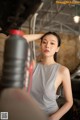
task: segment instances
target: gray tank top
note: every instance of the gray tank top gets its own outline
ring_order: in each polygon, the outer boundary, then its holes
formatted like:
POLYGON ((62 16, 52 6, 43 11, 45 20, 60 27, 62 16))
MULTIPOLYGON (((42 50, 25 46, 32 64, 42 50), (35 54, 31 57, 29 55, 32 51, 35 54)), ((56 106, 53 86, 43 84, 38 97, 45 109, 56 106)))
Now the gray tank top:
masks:
POLYGON ((59 68, 60 64, 56 63, 57 64, 45 65, 44 65, 40 63, 38 63, 36 67, 33 75, 32 86, 31 90, 31 94, 36 100, 40 106, 42 110, 44 110, 48 115, 53 113, 57 111, 58 109, 58 105, 56 101, 57 97, 58 99, 58 94, 57 96, 55 91, 54 84, 54 83, 56 79, 57 72, 59 68))

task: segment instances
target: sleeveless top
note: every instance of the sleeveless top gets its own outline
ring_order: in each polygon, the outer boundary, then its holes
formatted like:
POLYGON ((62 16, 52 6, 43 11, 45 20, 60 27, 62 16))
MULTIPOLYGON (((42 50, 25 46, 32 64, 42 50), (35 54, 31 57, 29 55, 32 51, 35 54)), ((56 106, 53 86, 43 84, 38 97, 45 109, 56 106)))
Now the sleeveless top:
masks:
POLYGON ((43 110, 49 115, 56 112, 59 108, 57 103, 56 100, 58 98, 58 94, 57 96, 55 91, 54 84, 54 83, 56 79, 57 72, 60 66, 60 64, 58 63, 49 65, 45 65, 40 63, 38 63, 36 67, 33 75, 32 86, 31 90, 31 94, 36 101, 37 101, 41 108, 43 110))

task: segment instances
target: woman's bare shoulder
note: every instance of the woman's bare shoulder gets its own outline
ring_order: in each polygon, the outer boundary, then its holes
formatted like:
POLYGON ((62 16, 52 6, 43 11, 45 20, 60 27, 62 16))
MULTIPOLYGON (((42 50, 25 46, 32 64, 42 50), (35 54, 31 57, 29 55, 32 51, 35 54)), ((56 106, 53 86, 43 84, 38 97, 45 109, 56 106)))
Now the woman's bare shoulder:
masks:
POLYGON ((60 68, 59 71, 61 74, 65 74, 70 72, 68 68, 68 67, 65 66, 60 64, 60 68))
POLYGON ((62 79, 62 81, 65 81, 70 80, 70 73, 69 69, 65 66, 64 65, 60 65, 59 73, 62 79))

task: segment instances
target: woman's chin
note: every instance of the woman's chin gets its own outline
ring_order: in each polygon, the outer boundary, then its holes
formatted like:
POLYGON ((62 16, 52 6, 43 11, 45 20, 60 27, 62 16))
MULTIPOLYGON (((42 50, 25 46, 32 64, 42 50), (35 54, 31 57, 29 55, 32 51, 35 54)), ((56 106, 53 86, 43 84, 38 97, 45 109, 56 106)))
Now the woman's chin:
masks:
POLYGON ((52 55, 48 54, 44 54, 44 57, 50 57, 52 55))

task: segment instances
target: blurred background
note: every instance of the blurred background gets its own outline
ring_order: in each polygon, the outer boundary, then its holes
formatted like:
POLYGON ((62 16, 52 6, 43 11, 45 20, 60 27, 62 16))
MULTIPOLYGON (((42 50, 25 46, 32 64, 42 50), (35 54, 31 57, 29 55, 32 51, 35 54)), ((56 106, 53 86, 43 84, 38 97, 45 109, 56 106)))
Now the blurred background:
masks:
MULTIPOLYGON (((60 35, 62 42, 61 48, 58 54, 57 59, 58 62, 68 67, 70 71, 71 75, 71 79, 73 94, 75 106, 77 106, 76 115, 75 114, 76 117, 71 120, 73 120, 80 120, 80 118, 78 118, 78 114, 80 114, 80 71, 80 0, 16 0, 0 0, 0 76, 1 74, 3 60, 4 44, 4 43, 10 29, 19 29, 23 30, 25 34, 31 34, 38 33, 36 34, 44 33, 49 31, 53 31, 58 33, 60 35)), ((38 61, 42 58, 41 57, 39 46, 40 42, 38 39, 36 42, 31 42, 30 44, 34 54, 34 58, 38 61)), ((68 118, 68 119, 70 120, 69 116, 68 118)), ((72 115, 74 114, 72 113, 71 113, 72 115)))

